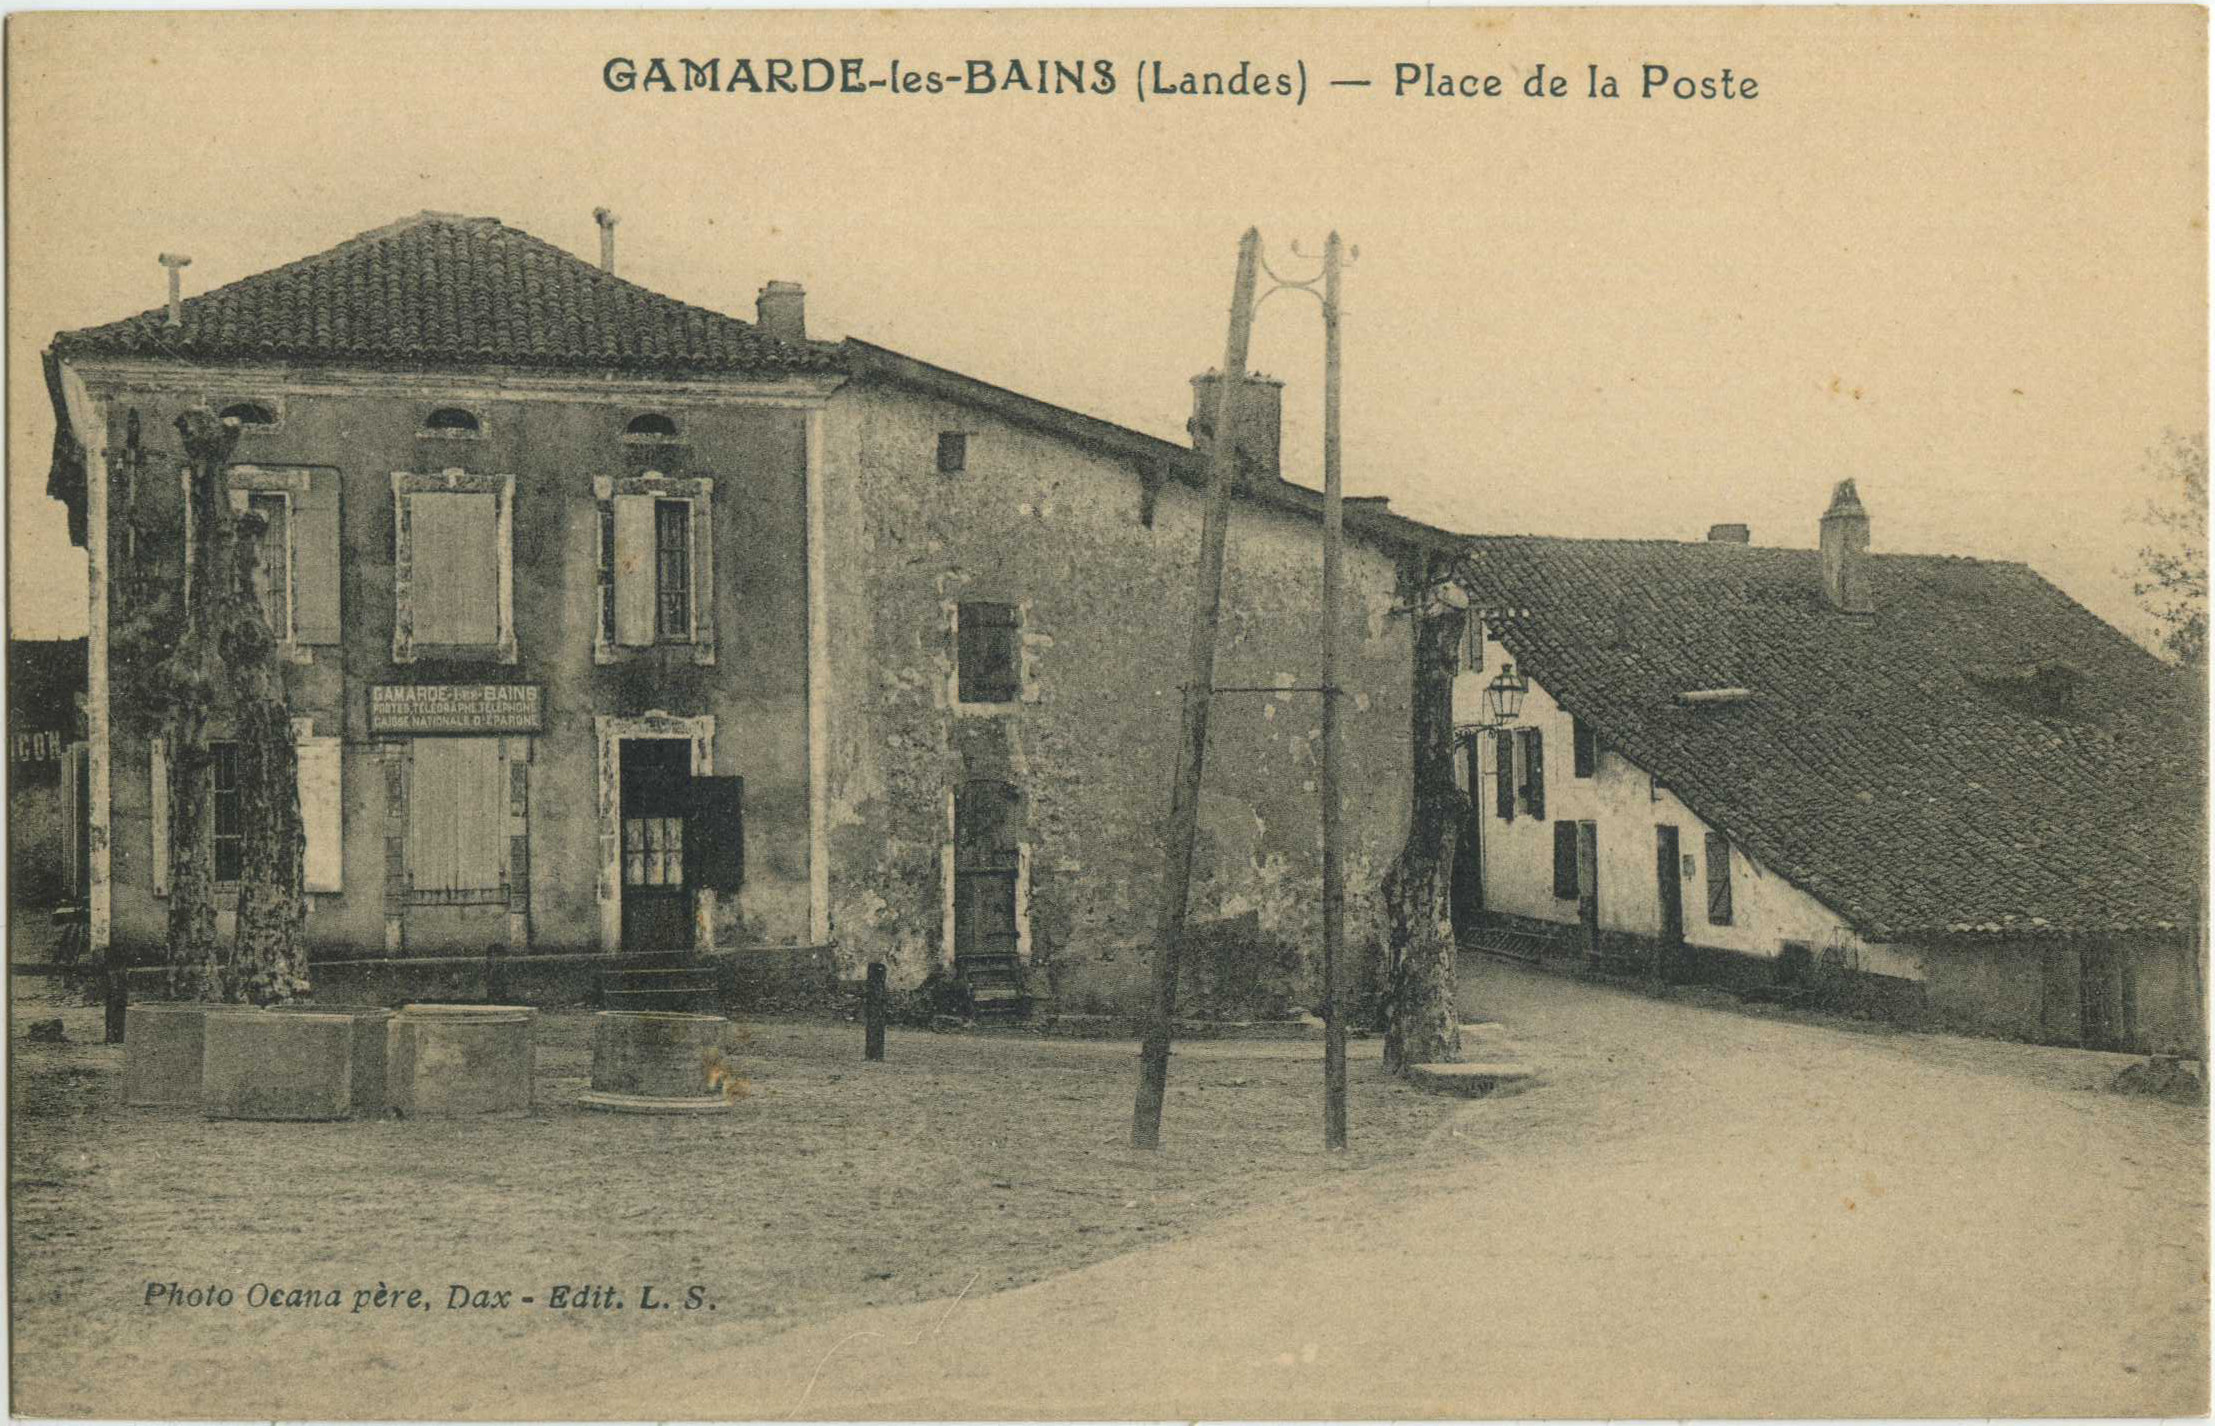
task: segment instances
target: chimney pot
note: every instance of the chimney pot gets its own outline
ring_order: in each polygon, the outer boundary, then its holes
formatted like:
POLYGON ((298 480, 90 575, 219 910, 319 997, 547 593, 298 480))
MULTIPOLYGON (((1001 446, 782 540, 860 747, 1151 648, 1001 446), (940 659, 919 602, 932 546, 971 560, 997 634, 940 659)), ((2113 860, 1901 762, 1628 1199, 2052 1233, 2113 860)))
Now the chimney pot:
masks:
POLYGON ((1719 523, 1710 526, 1706 538, 1707 542, 1719 543, 1746 544, 1750 543, 1750 527, 1743 523, 1719 523))
POLYGON ((1874 612, 1869 576, 1870 517, 1858 498, 1854 480, 1848 479, 1836 483, 1831 502, 1820 521, 1820 546, 1824 592, 1829 605, 1842 612, 1862 615, 1874 612))
MULTIPOLYGON (((1243 482, 1247 477, 1280 479, 1282 382, 1251 372, 1245 378, 1235 407, 1236 448, 1240 458, 1239 479, 1243 482)), ((1211 370, 1193 378, 1193 415, 1189 426, 1196 450, 1207 451, 1217 413, 1222 376, 1218 371, 1211 370)))
POLYGON ((168 313, 166 326, 181 326, 181 268, 190 265, 192 259, 186 255, 170 253, 161 253, 156 260, 168 270, 168 313))
POLYGON ((772 280, 764 285, 757 296, 757 325, 765 335, 789 344, 801 344, 807 340, 805 317, 805 288, 798 282, 772 280))
POLYGON ((593 215, 600 232, 600 265, 602 270, 612 274, 615 270, 615 226, 621 220, 606 207, 595 208, 593 215))

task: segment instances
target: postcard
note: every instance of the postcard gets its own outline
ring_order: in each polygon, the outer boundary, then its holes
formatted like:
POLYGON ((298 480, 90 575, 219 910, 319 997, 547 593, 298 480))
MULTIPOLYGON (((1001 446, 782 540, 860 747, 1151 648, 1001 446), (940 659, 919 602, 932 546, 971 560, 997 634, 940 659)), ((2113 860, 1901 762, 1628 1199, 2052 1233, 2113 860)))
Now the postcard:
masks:
POLYGON ((2207 1411, 2207 14, 2198 7, 27 13, 7 26, 9 1206, 12 1410, 39 1418, 751 1420, 2179 1416, 2207 1411))

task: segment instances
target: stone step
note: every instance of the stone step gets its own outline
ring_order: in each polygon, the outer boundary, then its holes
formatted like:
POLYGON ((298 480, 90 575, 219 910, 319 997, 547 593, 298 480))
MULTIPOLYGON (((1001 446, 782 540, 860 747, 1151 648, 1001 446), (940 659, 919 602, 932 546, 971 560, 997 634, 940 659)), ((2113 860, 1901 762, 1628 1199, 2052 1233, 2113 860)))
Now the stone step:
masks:
POLYGON ((1479 1062, 1474 1063, 1430 1064, 1410 1066, 1406 1072, 1408 1080, 1424 1091, 1470 1098, 1494 1097, 1528 1088, 1536 1078, 1536 1071, 1527 1065, 1507 1062, 1479 1062))

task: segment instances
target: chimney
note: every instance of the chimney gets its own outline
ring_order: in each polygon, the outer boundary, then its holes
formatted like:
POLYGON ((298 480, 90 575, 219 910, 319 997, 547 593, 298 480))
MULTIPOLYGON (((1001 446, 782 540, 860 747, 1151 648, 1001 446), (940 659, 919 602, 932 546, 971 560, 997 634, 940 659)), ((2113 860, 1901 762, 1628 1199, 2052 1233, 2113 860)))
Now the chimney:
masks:
POLYGON ((1843 613, 1866 614, 1873 612, 1868 569, 1870 534, 1870 517, 1857 496, 1854 480, 1848 479, 1836 484, 1830 505, 1820 520, 1820 546, 1824 592, 1829 605, 1843 613))
POLYGON ((193 261, 189 256, 170 253, 158 254, 158 262, 168 270, 168 313, 166 325, 173 327, 181 326, 181 269, 193 261))
POLYGON ((1750 527, 1743 523, 1720 523, 1709 526, 1705 541, 1712 543, 1750 544, 1750 527))
POLYGON ((615 272, 615 227, 619 220, 607 207, 595 208, 593 215, 600 231, 600 265, 602 270, 611 274, 615 272))
POLYGON ((807 340, 805 322, 805 289, 797 282, 771 280, 757 294, 757 325, 765 335, 790 344, 800 344, 807 340))
MULTIPOLYGON (((1246 377, 1236 405, 1236 447, 1240 457, 1239 478, 1280 478, 1282 382, 1254 373, 1246 377)), ((1212 370, 1193 378, 1193 415, 1188 427, 1197 450, 1207 451, 1217 411, 1222 375, 1212 370)))

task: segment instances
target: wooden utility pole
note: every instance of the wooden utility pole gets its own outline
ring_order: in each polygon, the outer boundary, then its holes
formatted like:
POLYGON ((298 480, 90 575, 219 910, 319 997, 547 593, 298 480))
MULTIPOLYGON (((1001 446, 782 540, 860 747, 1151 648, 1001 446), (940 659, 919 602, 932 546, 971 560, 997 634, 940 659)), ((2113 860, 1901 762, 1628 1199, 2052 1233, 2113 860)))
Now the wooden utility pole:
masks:
POLYGON ((1323 311, 1325 338, 1323 554, 1322 587, 1322 720, 1321 724, 1323 995, 1325 1090, 1324 1128, 1326 1149, 1343 1150, 1347 1145, 1345 1029, 1341 1011, 1340 969, 1344 951, 1344 913, 1339 664, 1342 526, 1340 415, 1341 372, 1340 317, 1341 240, 1334 230, 1325 245, 1323 311))
POLYGON ((1237 465, 1235 420, 1246 377, 1260 238, 1251 228, 1241 237, 1224 360, 1209 444, 1209 485, 1198 561, 1197 592, 1183 699, 1179 756, 1168 829, 1162 913, 1152 969, 1151 1001, 1132 1127, 1133 1148, 1158 1149, 1176 999, 1178 964, 1185 932, 1201 782, 1213 689, 1217 633, 1231 496, 1237 465))

